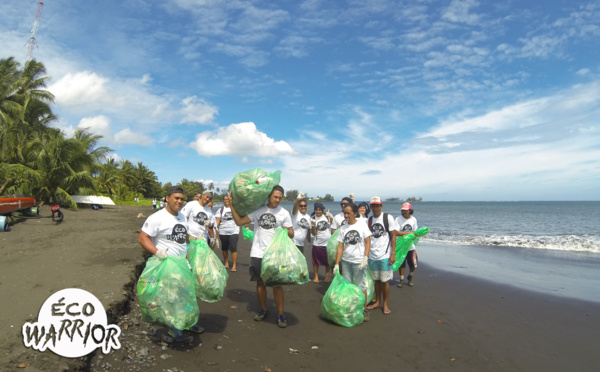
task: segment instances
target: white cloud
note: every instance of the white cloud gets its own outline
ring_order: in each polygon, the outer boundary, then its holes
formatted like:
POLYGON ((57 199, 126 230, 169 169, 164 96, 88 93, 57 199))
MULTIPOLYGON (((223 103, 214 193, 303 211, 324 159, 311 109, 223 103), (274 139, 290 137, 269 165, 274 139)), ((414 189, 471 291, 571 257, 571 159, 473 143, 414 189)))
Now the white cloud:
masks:
POLYGON ((232 124, 226 127, 219 128, 214 131, 207 131, 197 134, 197 140, 189 145, 196 150, 200 156, 230 155, 235 156, 275 157, 285 155, 294 154, 295 150, 285 141, 276 141, 257 129, 254 123, 248 122, 246 123, 232 124))
POLYGON ((135 144, 145 146, 151 146, 155 141, 154 139, 141 133, 137 133, 128 128, 127 128, 120 131, 114 135, 114 142, 121 145, 128 144, 135 144))
POLYGON ((218 112, 218 107, 211 105, 203 99, 199 99, 195 96, 190 96, 181 101, 183 106, 182 112, 183 116, 181 123, 186 123, 209 124, 213 121, 218 112))
POLYGON ((87 71, 73 73, 68 73, 56 82, 48 87, 48 90, 55 95, 55 102, 60 105, 71 106, 88 105, 91 101, 100 104, 107 104, 110 99, 106 86, 108 79, 100 76, 95 73, 87 71))
POLYGON ((442 19, 457 23, 463 23, 472 25, 478 23, 480 20, 480 15, 471 13, 471 9, 478 6, 480 4, 474 0, 453 0, 450 4, 446 9, 442 15, 442 19))

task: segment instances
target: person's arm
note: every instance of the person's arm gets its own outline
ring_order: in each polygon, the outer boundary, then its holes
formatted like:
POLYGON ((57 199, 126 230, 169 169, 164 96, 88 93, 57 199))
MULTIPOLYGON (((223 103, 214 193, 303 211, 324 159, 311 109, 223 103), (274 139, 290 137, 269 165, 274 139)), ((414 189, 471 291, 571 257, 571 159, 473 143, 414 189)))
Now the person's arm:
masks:
POLYGON ((295 233, 294 234, 294 230, 293 227, 288 227, 286 228, 288 231, 288 236, 291 240, 293 238, 295 233))
POLYGON ((152 241, 151 237, 146 233, 142 231, 141 231, 139 236, 138 238, 138 242, 145 250, 154 255, 158 252, 158 250, 152 241))
POLYGON ((294 202, 292 213, 292 215, 296 215, 298 212, 299 208, 299 204, 300 200, 297 198, 294 202))
POLYGON ((365 245, 365 257, 369 257, 371 245, 371 237, 369 236, 370 237, 366 237, 364 241, 365 245))
POLYGON ((235 209, 234 205, 233 204, 233 197, 230 192, 229 198, 231 202, 230 207, 232 215, 233 218, 236 224, 236 225, 240 226, 249 224, 253 221, 247 216, 240 216, 235 209))
POLYGON ((306 240, 307 242, 311 243, 311 233, 310 229, 307 229, 307 233, 306 240))
POLYGON ((395 249, 396 245, 396 230, 392 230, 390 236, 391 234, 391 253, 390 257, 388 261, 389 264, 392 265, 395 263, 396 253, 395 249))
POLYGON ((335 265, 338 266, 339 266, 340 261, 342 256, 344 246, 342 242, 338 242, 337 252, 336 256, 336 260, 335 265))

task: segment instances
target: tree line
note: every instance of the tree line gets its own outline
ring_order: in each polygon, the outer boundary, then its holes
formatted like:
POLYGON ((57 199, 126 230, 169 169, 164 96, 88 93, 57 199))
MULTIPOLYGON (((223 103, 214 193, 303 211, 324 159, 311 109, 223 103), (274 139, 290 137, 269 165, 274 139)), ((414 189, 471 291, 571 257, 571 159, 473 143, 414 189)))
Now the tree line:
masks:
MULTIPOLYGON (((44 202, 58 203, 73 208, 78 208, 70 195, 106 195, 117 201, 132 201, 136 198, 151 198, 163 196, 170 184, 161 185, 156 175, 141 162, 134 164, 128 160, 117 161, 110 157, 112 148, 97 145, 103 136, 93 134, 87 129, 77 129, 72 137, 68 137, 60 130, 49 126, 57 120, 57 116, 51 111, 55 96, 46 89, 49 78, 42 63, 30 59, 22 66, 12 57, 0 59, 0 197, 29 196, 44 202)), ((195 194, 203 192, 206 186, 201 183, 183 179, 180 184, 186 192, 186 197, 192 199, 195 194)), ((214 189, 210 183, 206 188, 214 189)))

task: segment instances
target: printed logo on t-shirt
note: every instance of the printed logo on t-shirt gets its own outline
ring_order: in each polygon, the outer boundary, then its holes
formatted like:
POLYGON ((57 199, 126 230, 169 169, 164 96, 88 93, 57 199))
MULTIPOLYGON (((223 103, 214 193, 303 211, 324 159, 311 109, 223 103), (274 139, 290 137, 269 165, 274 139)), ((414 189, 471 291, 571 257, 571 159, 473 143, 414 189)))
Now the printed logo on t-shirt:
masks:
POLYGON ((375 223, 377 224, 372 225, 372 234, 374 238, 379 238, 385 235, 385 227, 379 223, 375 223))
POLYGON ((229 221, 233 220, 232 213, 230 212, 225 212, 222 218, 223 221, 229 221))
POLYGON ((403 226, 402 231, 412 231, 412 226, 409 224, 407 224, 403 226))
POLYGON ((277 223, 276 217, 272 214, 270 213, 265 213, 259 217, 259 226, 264 229, 273 229, 276 227, 277 223))
POLYGON ((319 231, 324 231, 328 229, 329 229, 330 226, 328 222, 326 221, 319 221, 316 226, 316 229, 319 231))
POLYGON ((201 211, 197 215, 193 217, 193 221, 201 225, 204 225, 205 221, 209 218, 208 217, 206 213, 201 211))
POLYGON ((167 235, 167 240, 173 241, 179 244, 183 244, 186 243, 187 230, 185 226, 181 224, 176 224, 173 228, 171 235, 167 235))
POLYGON ((360 240, 360 235, 358 231, 354 230, 351 230, 347 232, 345 236, 344 241, 345 244, 356 245, 360 240))
POLYGON ((310 227, 310 225, 307 219, 305 218, 301 218, 298 222, 298 226, 302 228, 303 229, 309 229, 310 227))

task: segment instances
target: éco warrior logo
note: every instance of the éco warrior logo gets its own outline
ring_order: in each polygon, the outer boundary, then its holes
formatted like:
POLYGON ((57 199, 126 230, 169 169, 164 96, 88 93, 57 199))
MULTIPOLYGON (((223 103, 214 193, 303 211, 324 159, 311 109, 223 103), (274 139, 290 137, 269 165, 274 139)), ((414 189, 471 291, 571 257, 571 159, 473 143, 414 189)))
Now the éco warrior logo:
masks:
POLYGON ((352 245, 357 245, 360 240, 360 234, 355 230, 351 230, 346 234, 344 239, 344 243, 352 245))
POLYGON ((193 221, 201 225, 204 225, 205 222, 208 218, 207 214, 203 212, 199 212, 196 216, 193 217, 193 221))
POLYGON ((322 221, 324 220, 317 222, 316 229, 319 231, 324 231, 328 229, 329 229, 329 223, 326 221, 322 221))
POLYGON ((268 229, 266 230, 272 229, 276 227, 277 223, 276 219, 274 215, 270 213, 264 213, 266 214, 261 215, 259 219, 259 226, 264 229, 268 229))
POLYGON ((305 218, 301 218, 298 222, 298 226, 302 228, 303 229, 310 229, 310 225, 307 219, 305 218))
POLYGON ((184 225, 180 224, 176 224, 173 228, 171 235, 167 235, 167 240, 173 241, 179 244, 183 244, 186 243, 187 231, 186 227, 184 225))
POLYGON ((375 223, 377 224, 372 225, 372 234, 374 238, 379 238, 385 235, 385 228, 379 223, 375 223))

